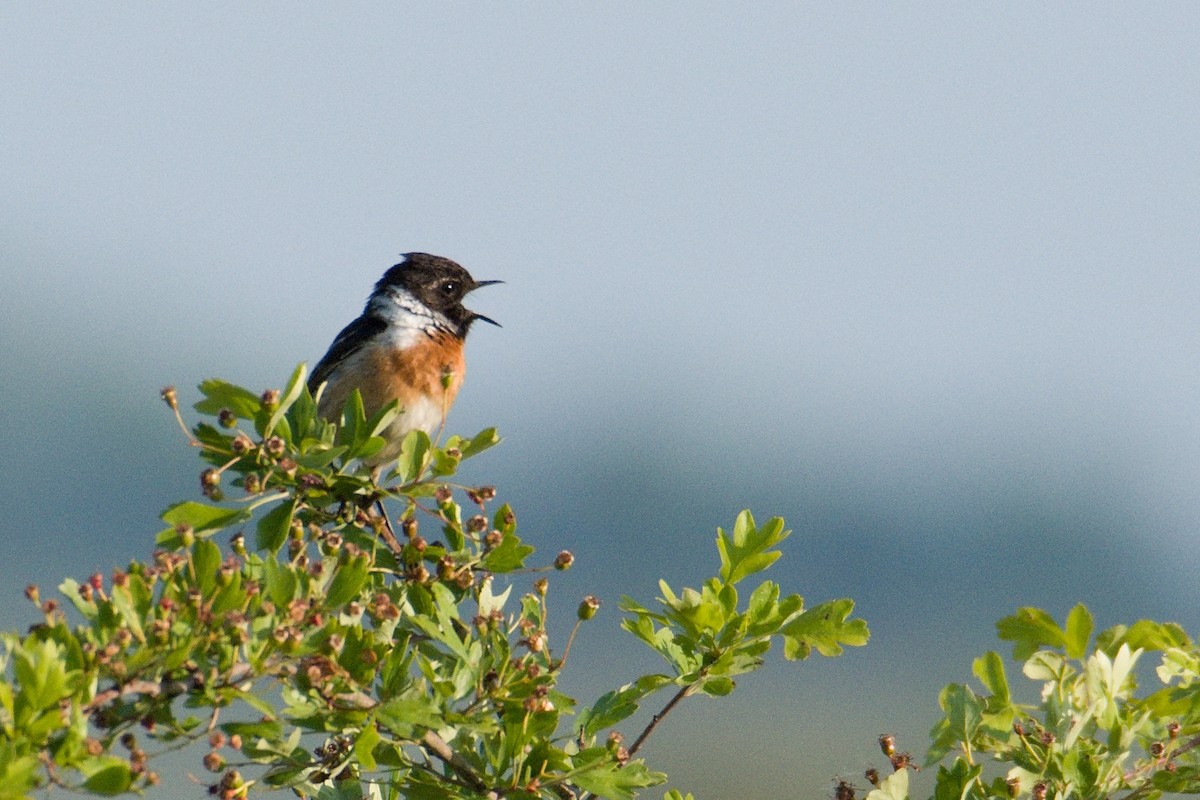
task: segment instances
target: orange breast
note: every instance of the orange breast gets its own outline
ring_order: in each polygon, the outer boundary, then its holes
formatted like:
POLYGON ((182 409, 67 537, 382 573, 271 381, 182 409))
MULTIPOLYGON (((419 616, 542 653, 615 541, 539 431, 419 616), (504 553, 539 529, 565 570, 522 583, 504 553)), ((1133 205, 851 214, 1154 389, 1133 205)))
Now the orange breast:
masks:
POLYGON ((433 400, 441 407, 443 415, 451 406, 461 385, 466 370, 462 341, 451 334, 439 332, 432 337, 405 349, 372 348, 338 371, 331 379, 320 404, 320 413, 327 418, 335 418, 353 389, 357 387, 362 395, 367 416, 393 400, 397 400, 402 408, 414 406, 424 400, 433 400), (449 377, 446 387, 442 382, 448 373, 449 377))

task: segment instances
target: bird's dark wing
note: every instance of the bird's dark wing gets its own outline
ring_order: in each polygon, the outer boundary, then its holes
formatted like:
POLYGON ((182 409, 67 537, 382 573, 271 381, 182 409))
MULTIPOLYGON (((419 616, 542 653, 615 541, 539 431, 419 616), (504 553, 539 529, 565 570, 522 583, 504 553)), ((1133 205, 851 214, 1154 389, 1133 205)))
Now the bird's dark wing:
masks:
POLYGON ((328 379, 330 375, 339 365, 387 327, 387 323, 378 317, 363 315, 354 320, 339 333, 326 353, 314 369, 308 381, 309 390, 315 393, 320 384, 328 379))

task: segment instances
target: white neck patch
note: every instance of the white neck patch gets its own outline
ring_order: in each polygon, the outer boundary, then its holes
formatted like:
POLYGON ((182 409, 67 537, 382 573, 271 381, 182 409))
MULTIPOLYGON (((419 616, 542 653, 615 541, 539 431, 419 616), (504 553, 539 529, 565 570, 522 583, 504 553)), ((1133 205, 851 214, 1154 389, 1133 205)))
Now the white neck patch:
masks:
POLYGON ((386 335, 395 345, 403 347, 416 341, 419 334, 429 335, 439 330, 453 333, 454 327, 445 316, 432 310, 408 291, 399 287, 387 287, 382 291, 375 294, 370 298, 367 309, 370 314, 384 319, 389 325, 386 335))

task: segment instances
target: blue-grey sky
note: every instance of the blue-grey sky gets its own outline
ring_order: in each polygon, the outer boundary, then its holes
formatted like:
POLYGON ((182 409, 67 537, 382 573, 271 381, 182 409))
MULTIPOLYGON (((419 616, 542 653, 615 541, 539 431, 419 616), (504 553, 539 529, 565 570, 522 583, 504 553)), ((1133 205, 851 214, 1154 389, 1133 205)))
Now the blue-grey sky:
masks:
POLYGON ((497 425, 508 441, 471 468, 516 505, 524 533, 548 555, 569 546, 580 560, 556 589, 564 615, 589 591, 607 603, 566 684, 586 700, 656 665, 649 657, 612 658, 619 593, 652 599, 658 577, 695 586, 715 567, 714 532, 745 506, 796 529, 771 577, 812 600, 854 596, 876 635, 869 647, 832 662, 772 664, 723 702, 697 700, 667 721, 645 754, 700 798, 816 796, 875 761, 874 736, 888 730, 921 754, 941 684, 969 677, 970 658, 995 644, 991 622, 1022 604, 1044 605, 1058 616, 1084 600, 1105 625, 1149 615, 1198 625, 1200 398, 1200 236, 1200 11, 1192 4, 710 4, 700 3, 443 6, 439 4, 8 4, 0 10, 0 299, 0 494, 5 628, 27 624, 19 588, 109 568, 148 553, 162 506, 196 494, 198 466, 157 398, 157 389, 217 375, 262 388, 279 384, 298 360, 316 361, 399 253, 421 249, 456 258, 478 277, 507 281, 473 296, 473 306, 504 324, 472 331, 467 382, 450 422, 455 431, 497 425))

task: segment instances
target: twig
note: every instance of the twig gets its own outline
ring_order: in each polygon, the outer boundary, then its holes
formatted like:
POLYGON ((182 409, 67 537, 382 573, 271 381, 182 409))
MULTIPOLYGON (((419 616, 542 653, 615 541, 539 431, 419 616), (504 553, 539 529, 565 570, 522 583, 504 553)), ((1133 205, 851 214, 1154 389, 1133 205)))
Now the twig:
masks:
POLYGON ((381 537, 394 554, 399 555, 403 552, 403 546, 399 543, 386 512, 382 499, 376 501, 376 507, 383 521, 383 526, 380 530, 381 537))
POLYGON ((474 790, 484 795, 488 795, 488 786, 465 760, 451 749, 445 741, 433 731, 427 731, 422 738, 421 744, 446 765, 460 778, 474 790))
POLYGON ((681 688, 668 702, 659 713, 655 714, 651 721, 634 742, 629 749, 630 758, 635 754, 663 720, 678 703, 690 693, 693 685, 688 685, 681 688))
MULTIPOLYGON (((681 688, 667 703, 660 712, 654 715, 651 721, 638 737, 628 751, 630 759, 635 754, 663 720, 679 702, 689 694, 694 685, 689 685, 681 688)), ((596 794, 588 793, 582 800, 595 800, 596 794)))
POLYGON ((573 643, 582 624, 582 620, 577 619, 568 638, 567 642, 562 655, 555 665, 554 669, 561 669, 567 662, 571 649, 573 643))
MULTIPOLYGON (((172 680, 159 682, 139 679, 132 680, 113 688, 100 692, 88 703, 81 708, 84 715, 90 715, 105 705, 122 697, 130 695, 142 695, 150 697, 175 697, 197 688, 198 681, 194 678, 186 680, 172 680)), ((249 677, 252 670, 249 664, 240 664, 232 669, 222 685, 235 685, 249 677)))

